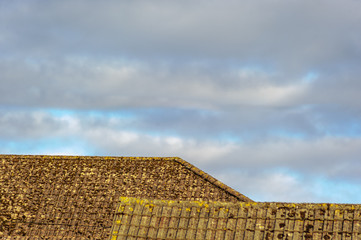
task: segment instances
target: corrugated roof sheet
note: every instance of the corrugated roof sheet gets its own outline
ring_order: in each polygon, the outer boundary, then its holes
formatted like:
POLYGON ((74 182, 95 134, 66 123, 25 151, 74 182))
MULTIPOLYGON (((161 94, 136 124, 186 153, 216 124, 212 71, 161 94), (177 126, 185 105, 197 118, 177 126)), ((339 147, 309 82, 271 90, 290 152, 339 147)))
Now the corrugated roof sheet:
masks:
POLYGON ((124 157, 90 157, 68 156, 39 156, 17 155, 0 155, 0 237, 15 236, 30 236, 35 239, 45 236, 52 236, 48 239, 60 239, 72 237, 76 239, 105 239, 109 234, 116 207, 121 196, 154 199, 183 200, 209 200, 230 202, 247 201, 251 200, 179 158, 146 158, 124 157))
POLYGON ((345 239, 361 239, 361 205, 311 204, 269 203, 242 202, 236 203, 193 201, 178 201, 152 200, 122 197, 117 208, 117 213, 111 230, 112 240, 126 239, 223 239, 258 240, 262 239, 269 240, 274 239, 295 240, 306 239, 310 240, 345 239))

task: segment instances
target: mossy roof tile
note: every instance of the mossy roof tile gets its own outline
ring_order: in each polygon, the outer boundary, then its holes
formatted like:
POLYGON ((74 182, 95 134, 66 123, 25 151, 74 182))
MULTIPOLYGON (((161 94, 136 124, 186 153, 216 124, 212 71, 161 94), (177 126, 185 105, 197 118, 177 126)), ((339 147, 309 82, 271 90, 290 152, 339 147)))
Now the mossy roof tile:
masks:
POLYGON ((175 201, 153 200, 122 197, 120 200, 111 230, 111 239, 115 240, 132 238, 155 239, 203 239, 246 239, 250 240, 271 239, 292 239, 296 240, 307 239, 319 240, 330 239, 361 239, 361 205, 343 204, 304 204, 286 203, 226 202, 182 201, 175 201))
POLYGON ((0 155, 0 239, 4 236, 41 236, 45 235, 81 238, 89 235, 94 239, 103 239, 108 236, 117 203, 120 196, 156 199, 177 200, 213 200, 234 202, 251 200, 232 189, 222 184, 212 177, 179 158, 116 157, 55 156, 29 155, 0 155))
POLYGON ((323 240, 328 239, 361 239, 361 205, 341 204, 256 203, 183 160, 175 158, 107 157, 0 155, 0 239, 160 239, 290 239, 294 240, 305 239, 323 240))

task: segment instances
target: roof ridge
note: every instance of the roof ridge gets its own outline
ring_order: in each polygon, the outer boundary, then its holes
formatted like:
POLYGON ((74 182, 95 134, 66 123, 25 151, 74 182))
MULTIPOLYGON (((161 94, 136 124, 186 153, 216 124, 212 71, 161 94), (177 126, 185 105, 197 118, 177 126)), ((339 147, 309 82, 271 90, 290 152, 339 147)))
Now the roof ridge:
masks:
POLYGON ((10 158, 13 157, 30 158, 34 157, 47 158, 53 158, 58 159, 56 158, 61 158, 64 160, 73 160, 79 158, 85 159, 100 160, 104 160, 102 159, 109 160, 119 160, 123 159, 136 160, 161 160, 174 161, 174 157, 148 157, 142 156, 144 157, 128 156, 102 156, 98 155, 94 156, 84 155, 63 155, 57 154, 53 155, 45 154, 0 154, 0 157, 10 158), (66 159, 63 158, 68 158, 66 159))
POLYGON ((201 177, 205 180, 211 183, 217 187, 227 192, 238 199, 238 200, 248 202, 254 202, 254 201, 242 194, 230 187, 215 178, 208 174, 186 161, 181 158, 177 157, 174 157, 174 161, 177 162, 188 169, 192 171, 197 175, 201 177))
POLYGON ((155 204, 165 206, 179 206, 179 205, 195 207, 204 207, 208 208, 209 206, 216 207, 236 207, 259 208, 288 208, 311 209, 316 209, 314 208, 323 209, 342 209, 349 210, 347 209, 356 210, 361 210, 361 204, 340 204, 336 203, 332 204, 326 203, 304 203, 270 202, 245 202, 241 201, 237 202, 229 202, 206 200, 174 200, 151 198, 134 197, 130 197, 120 196, 118 203, 128 205, 137 204, 144 205, 155 204))

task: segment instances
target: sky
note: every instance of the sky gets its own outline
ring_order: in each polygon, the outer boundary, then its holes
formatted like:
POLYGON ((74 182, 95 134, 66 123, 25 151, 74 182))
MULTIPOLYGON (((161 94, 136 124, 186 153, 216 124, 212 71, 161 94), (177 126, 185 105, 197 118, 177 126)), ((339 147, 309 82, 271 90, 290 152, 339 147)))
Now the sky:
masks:
POLYGON ((361 5, 361 0, 224 0, 61 0, 0 0, 0 154, 52 154, 71 155, 180 157, 194 165, 255 201, 361 203, 361 5))

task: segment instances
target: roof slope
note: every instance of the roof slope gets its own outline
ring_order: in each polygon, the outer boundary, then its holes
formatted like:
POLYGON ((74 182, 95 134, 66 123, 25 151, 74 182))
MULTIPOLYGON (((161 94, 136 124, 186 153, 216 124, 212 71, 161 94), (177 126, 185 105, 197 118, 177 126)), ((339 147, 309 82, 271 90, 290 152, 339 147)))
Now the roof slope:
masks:
POLYGON ((89 157, 53 156, 4 155, 0 155, 0 238, 4 236, 52 236, 50 239, 74 237, 78 239, 89 237, 93 239, 103 239, 109 235, 117 204, 121 196, 154 199, 181 200, 206 200, 230 202, 247 201, 251 200, 179 158, 144 158, 122 157, 89 157))
POLYGON ((361 205, 310 204, 268 203, 243 202, 235 203, 192 201, 174 201, 150 200, 134 198, 128 198, 122 197, 113 222, 112 233, 112 240, 125 239, 205 239, 210 240, 215 239, 264 240, 280 239, 301 240, 356 239, 361 239, 361 205))

